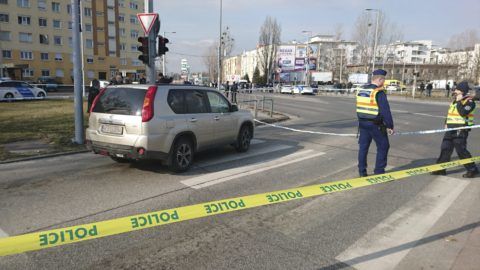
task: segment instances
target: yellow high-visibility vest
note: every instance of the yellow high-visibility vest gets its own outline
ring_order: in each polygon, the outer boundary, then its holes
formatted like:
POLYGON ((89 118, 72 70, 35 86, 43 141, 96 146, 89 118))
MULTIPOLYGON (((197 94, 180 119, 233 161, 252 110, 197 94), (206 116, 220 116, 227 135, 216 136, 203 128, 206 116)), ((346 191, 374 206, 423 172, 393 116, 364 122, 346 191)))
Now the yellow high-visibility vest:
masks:
MULTIPOLYGON (((456 102, 452 102, 449 109, 446 123, 449 124, 467 126, 472 126, 474 123, 474 113, 475 109, 471 111, 468 115, 464 117, 464 116, 460 115, 457 109, 457 105, 456 102)), ((459 102, 461 102, 464 106, 471 98, 467 98, 459 102)))
POLYGON ((356 109, 357 115, 359 119, 364 119, 369 120, 376 119, 379 114, 379 108, 377 103, 376 98, 377 93, 384 90, 383 86, 373 89, 358 89, 356 97, 356 109))

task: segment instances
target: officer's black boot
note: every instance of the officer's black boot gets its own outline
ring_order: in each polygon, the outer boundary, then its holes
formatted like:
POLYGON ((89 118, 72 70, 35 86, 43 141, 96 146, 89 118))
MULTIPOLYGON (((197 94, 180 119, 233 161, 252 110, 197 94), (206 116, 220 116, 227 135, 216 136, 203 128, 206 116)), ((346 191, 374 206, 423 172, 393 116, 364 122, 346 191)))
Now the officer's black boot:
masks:
POLYGON ((436 171, 429 173, 432 175, 440 175, 445 176, 446 174, 446 170, 445 169, 436 171))
POLYGON ((465 178, 474 178, 478 176, 479 174, 480 176, 480 172, 477 170, 473 171, 469 171, 465 174, 461 175, 465 178))

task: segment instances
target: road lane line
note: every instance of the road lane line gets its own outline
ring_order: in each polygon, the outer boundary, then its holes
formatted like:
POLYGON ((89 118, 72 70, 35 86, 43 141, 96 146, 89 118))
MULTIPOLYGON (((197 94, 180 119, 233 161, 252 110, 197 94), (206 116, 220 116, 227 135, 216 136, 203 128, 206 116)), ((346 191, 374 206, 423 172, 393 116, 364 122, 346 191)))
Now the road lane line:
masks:
POLYGON ((394 269, 415 245, 434 225, 468 185, 469 181, 448 177, 443 177, 438 177, 418 194, 414 198, 392 214, 339 255, 336 259, 355 268, 360 270, 367 269, 394 269))
POLYGON ((253 149, 248 152, 244 153, 240 153, 222 158, 209 161, 194 163, 194 167, 198 168, 199 167, 206 167, 219 164, 238 160, 257 156, 282 150, 293 148, 293 146, 287 145, 275 145, 264 148, 258 149, 253 149))
POLYGON ((414 113, 412 114, 423 116, 425 116, 437 118, 445 118, 445 116, 441 116, 428 114, 422 113, 414 113))
POLYGON ((295 153, 276 159, 266 162, 259 162, 254 164, 241 167, 224 170, 219 172, 211 173, 181 181, 181 183, 185 185, 193 188, 198 189, 206 187, 228 181, 238 178, 258 173, 275 168, 298 162, 326 154, 323 152, 316 152, 315 154, 313 150, 306 150, 299 152, 295 153))
POLYGON ((266 142, 264 140, 256 139, 252 139, 250 143, 252 145, 261 144, 266 142))

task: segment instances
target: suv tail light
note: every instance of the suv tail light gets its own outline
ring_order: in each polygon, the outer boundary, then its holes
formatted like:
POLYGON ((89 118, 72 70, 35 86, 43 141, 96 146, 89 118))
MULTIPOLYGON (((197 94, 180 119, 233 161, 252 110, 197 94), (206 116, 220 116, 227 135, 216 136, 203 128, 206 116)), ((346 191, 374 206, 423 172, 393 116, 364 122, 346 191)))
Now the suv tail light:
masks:
POLYGON ((153 118, 154 114, 154 102, 157 89, 157 86, 150 86, 147 91, 145 95, 142 111, 142 122, 147 122, 153 118))
POLYGON ((94 99, 90 108, 89 114, 90 113, 93 111, 93 110, 98 100, 103 94, 106 90, 106 88, 100 88, 100 91, 94 99))

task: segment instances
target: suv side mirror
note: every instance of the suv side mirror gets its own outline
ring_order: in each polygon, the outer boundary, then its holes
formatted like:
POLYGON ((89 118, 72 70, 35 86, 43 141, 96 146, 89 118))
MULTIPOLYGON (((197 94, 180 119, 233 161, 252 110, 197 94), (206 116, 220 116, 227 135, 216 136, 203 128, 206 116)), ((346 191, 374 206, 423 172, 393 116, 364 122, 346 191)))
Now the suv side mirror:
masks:
POLYGON ((230 111, 233 112, 235 112, 239 110, 238 107, 238 105, 234 104, 232 104, 231 107, 230 111))

